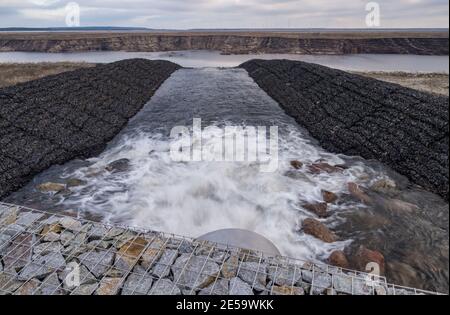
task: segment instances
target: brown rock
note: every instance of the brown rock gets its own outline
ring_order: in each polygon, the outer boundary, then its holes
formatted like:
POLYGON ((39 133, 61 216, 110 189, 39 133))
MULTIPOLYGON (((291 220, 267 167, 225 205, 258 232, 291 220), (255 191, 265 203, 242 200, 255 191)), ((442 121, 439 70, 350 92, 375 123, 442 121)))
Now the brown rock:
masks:
POLYGON ((397 213, 401 212, 406 213, 412 213, 417 211, 421 209, 416 205, 397 199, 390 199, 385 201, 384 206, 389 210, 392 212, 397 212, 397 213))
POLYGON ((327 243, 332 243, 336 241, 337 241, 337 236, 331 231, 322 223, 317 220, 309 218, 303 221, 303 230, 306 234, 311 235, 327 243))
POLYGON ((12 293, 23 285, 23 282, 17 280, 17 276, 12 274, 11 272, 8 273, 4 272, 0 272, 0 287, 3 292, 0 292, 0 295, 8 294, 12 293))
POLYGON ((327 203, 333 203, 337 201, 338 200, 338 196, 334 193, 329 191, 323 190, 322 191, 323 200, 327 203))
POLYGON ((239 265, 239 257, 236 255, 232 255, 223 265, 222 270, 222 274, 225 279, 230 279, 235 277, 237 273, 239 265))
POLYGON ((148 247, 143 254, 141 258, 141 264, 145 269, 149 269, 161 256, 165 248, 165 240, 156 237, 148 247))
POLYGON ((393 180, 387 179, 383 179, 375 182, 370 188, 375 191, 380 192, 385 192, 391 190, 396 189, 397 185, 396 184, 393 180))
POLYGON ((82 186, 87 184, 87 182, 76 178, 70 178, 66 183, 67 187, 72 188, 70 187, 75 187, 82 186))
POLYGON ((366 194, 356 183, 351 182, 349 183, 348 184, 348 189, 351 195, 362 202, 366 204, 370 204, 373 202, 371 197, 366 194))
POLYGON ((37 189, 42 192, 61 192, 65 190, 66 188, 67 187, 63 184, 47 182, 48 183, 44 183, 37 186, 37 189))
POLYGON ((334 251, 330 256, 328 260, 328 262, 330 265, 346 269, 349 269, 349 263, 345 254, 341 251, 334 251))
POLYGON ((11 225, 16 222, 17 218, 18 209, 16 208, 13 209, 7 212, 1 213, 0 218, 0 226, 4 226, 11 225))
POLYGON ((106 278, 102 279, 98 288, 95 293, 98 295, 117 295, 118 291, 119 291, 122 280, 122 278, 106 278))
POLYGON ((50 225, 46 225, 41 232, 41 235, 44 236, 45 236, 50 233, 60 233, 62 230, 62 226, 59 224, 48 224, 50 225))
POLYGON ((309 171, 314 174, 324 173, 325 172, 330 174, 340 172, 344 171, 343 170, 343 168, 338 166, 333 166, 329 164, 324 162, 319 162, 321 163, 315 163, 308 166, 309 171))
POLYGON ((306 204, 302 206, 302 207, 315 214, 320 218, 327 218, 329 215, 327 211, 328 207, 327 203, 317 203, 315 204, 306 204))
POLYGON ((305 293, 304 289, 299 287, 281 286, 273 286, 272 290, 272 294, 275 295, 305 295, 305 293))
POLYGON ((123 159, 117 160, 107 165, 105 168, 107 171, 115 173, 118 172, 124 172, 129 170, 130 166, 130 160, 125 158, 123 159))
POLYGON ((290 163, 293 168, 297 169, 297 170, 302 168, 303 167, 303 163, 299 161, 295 160, 293 161, 290 162, 290 163))
POLYGON ((146 239, 139 237, 128 241, 123 245, 120 248, 116 256, 116 265, 118 261, 125 262, 130 268, 136 264, 143 253, 148 243, 146 239))
POLYGON ((35 279, 31 279, 31 280, 24 283, 14 294, 15 295, 21 295, 25 296, 36 295, 40 295, 39 290, 39 288, 41 284, 41 282, 35 279))
POLYGON ((375 264, 378 265, 380 274, 381 276, 385 274, 385 258, 380 252, 368 249, 364 246, 360 246, 353 258, 354 263, 356 268, 361 271, 371 273, 377 270, 372 270, 371 264, 375 264))
POLYGON ((4 253, 5 256, 3 257, 4 269, 10 269, 17 270, 22 268, 31 262, 32 254, 32 247, 35 242, 35 236, 32 234, 23 233, 15 238, 14 240, 4 253))

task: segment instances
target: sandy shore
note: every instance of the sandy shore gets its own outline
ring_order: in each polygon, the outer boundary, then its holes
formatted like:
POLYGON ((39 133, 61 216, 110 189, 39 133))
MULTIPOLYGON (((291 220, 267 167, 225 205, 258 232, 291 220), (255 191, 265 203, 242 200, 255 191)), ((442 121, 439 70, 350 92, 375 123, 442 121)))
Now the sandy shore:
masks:
MULTIPOLYGON (((0 64, 0 88, 14 85, 20 83, 29 81, 47 76, 61 73, 81 68, 87 68, 96 66, 92 63, 80 63, 58 62, 56 63, 32 63, 10 64, 0 64)), ((440 73, 418 73, 396 72, 355 72, 355 73, 388 82, 399 84, 403 86, 423 91, 449 96, 449 75, 440 73)))

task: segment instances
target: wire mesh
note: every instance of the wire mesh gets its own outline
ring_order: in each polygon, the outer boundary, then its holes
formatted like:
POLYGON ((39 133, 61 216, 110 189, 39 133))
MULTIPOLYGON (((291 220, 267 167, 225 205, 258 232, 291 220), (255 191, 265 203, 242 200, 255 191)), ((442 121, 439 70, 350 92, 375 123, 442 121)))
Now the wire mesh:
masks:
POLYGON ((365 273, 278 256, 272 257, 264 253, 248 249, 238 248, 176 235, 122 226, 109 225, 9 204, 0 203, 0 294, 31 295, 223 295, 427 295, 436 293, 387 284, 386 278, 365 273))

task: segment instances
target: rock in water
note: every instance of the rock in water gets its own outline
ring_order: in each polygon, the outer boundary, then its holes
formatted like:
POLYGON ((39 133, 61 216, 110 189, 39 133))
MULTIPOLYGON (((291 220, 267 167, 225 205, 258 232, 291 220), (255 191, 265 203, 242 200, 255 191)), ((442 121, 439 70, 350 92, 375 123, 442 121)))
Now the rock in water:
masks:
POLYGON ((371 190, 379 192, 388 192, 396 189, 397 187, 396 183, 393 180, 389 179, 381 179, 383 180, 379 180, 372 184, 372 185, 370 188, 371 190))
POLYGON ((293 161, 291 161, 290 164, 294 169, 298 169, 297 170, 302 168, 303 167, 303 163, 299 161, 295 160, 293 161))
POLYGON ((326 173, 331 174, 341 172, 343 171, 343 168, 337 166, 333 166, 327 163, 322 162, 320 163, 315 163, 308 166, 309 171, 314 174, 326 173))
POLYGON ((322 223, 314 219, 312 219, 308 218, 303 221, 303 231, 307 234, 311 235, 327 243, 332 243, 337 241, 337 236, 331 231, 322 223))
POLYGON ((330 256, 328 260, 328 263, 333 266, 339 267, 344 269, 348 269, 349 267, 349 263, 345 254, 343 251, 334 251, 330 256))
POLYGON ((329 191, 323 190, 322 191, 323 200, 327 203, 333 203, 337 201, 338 200, 338 196, 334 193, 329 191))
POLYGON ((112 173, 125 172, 129 170, 130 166, 130 160, 128 159, 121 159, 111 163, 106 166, 106 170, 112 173))
POLYGON ((57 183, 56 183, 49 182, 38 185, 37 188, 38 190, 44 193, 48 193, 51 192, 55 193, 64 191, 66 188, 67 187, 63 184, 57 183))
POLYGON ((385 274, 385 258, 380 252, 368 249, 364 246, 360 246, 353 258, 354 263, 357 269, 364 272, 372 272, 377 270, 371 270, 375 267, 378 268, 381 276, 385 274))
POLYGON ((372 204, 373 202, 372 198, 365 193, 356 183, 348 183, 348 189, 351 195, 362 202, 366 204, 372 204))
POLYGON ((329 217, 328 210, 327 212, 328 207, 327 203, 323 202, 325 203, 306 204, 302 205, 302 207, 315 214, 320 218, 325 218, 329 217))
POLYGON ((86 181, 75 178, 71 178, 73 179, 69 179, 66 183, 67 187, 69 188, 82 186, 87 184, 87 182, 86 181))
POLYGON ((411 214, 421 209, 416 205, 397 199, 388 199, 383 203, 385 208, 392 212, 397 213, 407 213, 411 214))

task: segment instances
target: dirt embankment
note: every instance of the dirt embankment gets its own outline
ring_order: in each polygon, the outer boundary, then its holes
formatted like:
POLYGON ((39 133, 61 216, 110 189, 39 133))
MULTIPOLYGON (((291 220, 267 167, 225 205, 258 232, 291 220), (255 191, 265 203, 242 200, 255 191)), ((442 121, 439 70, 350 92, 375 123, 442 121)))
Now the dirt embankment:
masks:
POLYGON ((179 66, 169 62, 134 59, 69 72, 52 76, 6 88, 0 89, 0 198, 19 188, 35 175, 55 164, 60 164, 78 157, 88 157, 99 153, 105 146, 142 107, 151 97, 157 89, 179 66))
POLYGON ((57 74, 82 68, 96 67, 96 64, 90 63, 81 63, 59 62, 54 63, 22 63, 0 64, 0 88, 34 80, 48 76, 57 74))
POLYGON ((377 79, 379 80, 397 84, 420 91, 449 96, 449 75, 442 73, 419 73, 397 72, 354 72, 357 74, 368 77, 377 79))
POLYGON ((0 34, 0 51, 55 52, 104 51, 126 51, 145 52, 191 50, 217 50, 227 54, 272 53, 317 54, 394 54, 443 55, 449 55, 449 40, 448 32, 353 32, 347 32, 244 32, 170 32, 166 33, 146 32, 123 33, 105 32, 75 33, 6 33, 0 34))
POLYGON ((449 120, 448 97, 425 93, 369 78, 313 64, 283 60, 264 61, 260 60, 253 60, 242 65, 260 86, 282 106, 287 113, 293 117, 311 133, 329 151, 361 156, 368 159, 377 159, 409 178, 415 183, 433 192, 437 193, 447 200, 449 196, 449 162, 448 158, 449 138, 449 120))

